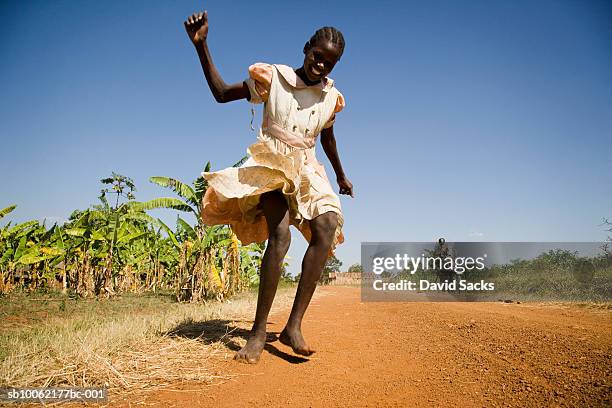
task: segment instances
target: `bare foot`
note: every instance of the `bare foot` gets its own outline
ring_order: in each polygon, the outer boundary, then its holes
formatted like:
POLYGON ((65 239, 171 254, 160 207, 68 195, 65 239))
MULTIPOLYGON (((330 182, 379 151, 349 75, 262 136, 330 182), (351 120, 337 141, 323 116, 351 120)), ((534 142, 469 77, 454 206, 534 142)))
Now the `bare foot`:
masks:
POLYGON ((240 350, 235 354, 234 359, 240 362, 252 364, 256 364, 259 360, 265 344, 266 340, 266 333, 255 332, 250 335, 246 345, 240 350))
POLYGON ((294 353, 305 356, 309 356, 313 354, 316 350, 310 348, 306 343, 304 339, 300 330, 291 330, 286 327, 281 333, 279 337, 279 341, 283 344, 289 346, 293 349, 294 353))

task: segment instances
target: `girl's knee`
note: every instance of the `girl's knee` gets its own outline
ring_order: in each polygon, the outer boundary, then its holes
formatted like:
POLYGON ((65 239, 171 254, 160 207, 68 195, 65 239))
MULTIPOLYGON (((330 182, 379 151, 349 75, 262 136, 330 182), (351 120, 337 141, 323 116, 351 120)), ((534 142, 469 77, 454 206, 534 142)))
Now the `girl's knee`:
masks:
POLYGON ((323 214, 328 217, 327 218, 327 224, 330 231, 333 232, 335 231, 338 225, 338 214, 332 211, 330 211, 323 214))
POLYGON ((268 241, 268 245, 273 247, 278 250, 284 255, 288 250, 290 245, 291 239, 291 234, 289 229, 289 225, 279 224, 274 230, 270 231, 268 241))
POLYGON ((316 241, 324 243, 327 245, 331 245, 337 228, 338 222, 338 218, 335 212, 330 211, 316 217, 311 223, 312 236, 316 241))

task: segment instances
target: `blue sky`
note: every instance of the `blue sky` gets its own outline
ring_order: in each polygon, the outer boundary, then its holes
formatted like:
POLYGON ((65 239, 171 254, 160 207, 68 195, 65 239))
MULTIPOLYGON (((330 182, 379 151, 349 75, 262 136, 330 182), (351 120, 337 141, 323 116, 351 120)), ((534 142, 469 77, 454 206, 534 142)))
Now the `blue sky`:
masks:
MULTIPOLYGON (((227 83, 244 80, 249 65, 258 61, 300 66, 302 45, 319 26, 332 25, 343 31, 347 44, 343 58, 331 74, 347 101, 347 108, 338 115, 335 130, 340 158, 356 193, 354 199, 342 195, 346 241, 336 253, 346 267, 358 261, 361 241, 430 241, 444 235, 449 241, 593 241, 606 238, 601 217, 612 217, 612 24, 612 4, 606 1, 463 1, 310 2, 80 1, 0 2, 0 90, 0 119, 1 161, 0 208, 17 203, 18 208, 7 220, 49 219, 64 220, 76 208, 83 209, 96 202, 101 179, 116 170, 135 179, 139 201, 169 194, 147 181, 150 176, 165 175, 191 182, 209 159, 217 170, 237 161, 256 137, 249 129, 250 105, 245 101, 217 105, 209 92, 195 53, 181 22, 194 11, 208 9, 210 22, 209 44, 216 64, 227 83)), ((290 270, 297 274, 307 242, 293 229, 290 270)), ((317 154, 334 182, 333 170, 319 144, 317 154)), ((169 210, 153 213, 172 223, 176 215, 169 210)))

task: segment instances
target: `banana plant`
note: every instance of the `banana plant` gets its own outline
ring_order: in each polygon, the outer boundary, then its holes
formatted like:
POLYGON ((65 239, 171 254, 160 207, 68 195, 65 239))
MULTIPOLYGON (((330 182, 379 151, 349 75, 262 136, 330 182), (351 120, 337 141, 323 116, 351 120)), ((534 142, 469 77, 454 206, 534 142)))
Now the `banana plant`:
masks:
MULTIPOLYGON (((199 229, 203 229, 204 225, 200 216, 201 211, 202 199, 208 187, 208 182, 201 174, 190 185, 174 178, 162 176, 154 176, 149 179, 151 182, 165 188, 168 188, 175 192, 181 199, 165 197, 151 200, 142 204, 144 209, 149 210, 157 208, 169 208, 181 211, 189 212, 194 215, 199 229)), ((232 165, 237 168, 245 162, 248 156, 244 156, 237 162, 232 165)), ((209 172, 211 168, 211 164, 209 160, 204 167, 203 172, 209 172)))
MULTIPOLYGON (((22 283, 27 281, 32 288, 59 277, 64 292, 70 289, 81 295, 112 293, 116 290, 153 290, 160 285, 175 286, 181 300, 197 300, 207 298, 225 299, 245 286, 256 282, 264 244, 241 245, 229 226, 206 226, 200 219, 201 202, 208 186, 204 177, 199 177, 190 185, 168 177, 152 177, 151 181, 161 186, 172 189, 179 197, 164 197, 141 203, 134 200, 135 185, 130 178, 114 173, 101 181, 107 187, 102 189, 98 204, 87 209, 74 211, 67 222, 60 226, 56 224, 49 228, 37 221, 29 221, 14 225, 10 222, 0 228, 0 293, 9 290, 15 285, 17 275, 22 283), (195 225, 178 215, 175 228, 171 229, 160 220, 147 215, 146 211, 155 208, 168 208, 192 214, 197 221, 195 225)), ((16 209, 16 205, 0 209, 0 220, 16 209)), ((210 162, 203 169, 210 172, 210 162)), ((241 165, 246 157, 234 165, 241 165)))
POLYGON ((1 219, 8 214, 13 211, 16 207, 16 205, 12 205, 10 206, 5 208, 1 210, 0 211, 0 219, 1 219))
MULTIPOLYGON (((134 208, 145 210, 150 210, 160 208, 172 209, 193 214, 199 224, 202 224, 199 216, 201 208, 201 200, 208 186, 206 180, 201 176, 194 180, 191 186, 174 178, 159 176, 152 176, 149 180, 153 183, 163 187, 168 188, 175 192, 181 198, 167 197, 157 198, 146 202, 136 203, 133 204, 134 208)), ((210 161, 205 166, 204 171, 210 171, 210 161)))

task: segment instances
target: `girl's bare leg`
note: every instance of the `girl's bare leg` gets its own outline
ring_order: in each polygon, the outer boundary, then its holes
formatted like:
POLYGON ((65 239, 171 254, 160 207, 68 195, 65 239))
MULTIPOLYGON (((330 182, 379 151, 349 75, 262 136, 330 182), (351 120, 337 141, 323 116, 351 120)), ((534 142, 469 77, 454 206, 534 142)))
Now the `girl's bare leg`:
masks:
POLYGON ((274 191, 262 194, 261 201, 269 232, 269 237, 266 249, 262 261, 260 275, 260 280, 255 320, 247 343, 241 350, 237 352, 234 358, 242 362, 253 363, 258 362, 266 341, 266 327, 268 315, 274 299, 281 273, 282 262, 289 248, 291 237, 289 227, 289 215, 286 200, 279 191, 274 191))
POLYGON ((310 225, 312 234, 311 240, 302 262, 302 271, 291 313, 289 319, 285 328, 282 332, 279 339, 282 343, 292 347, 293 351, 298 354, 307 356, 316 352, 306 344, 301 332, 301 326, 303 317, 312 297, 319 279, 321 275, 327 259, 329 251, 333 242, 334 235, 337 225, 337 214, 333 212, 327 212, 316 217, 310 221, 310 225))

